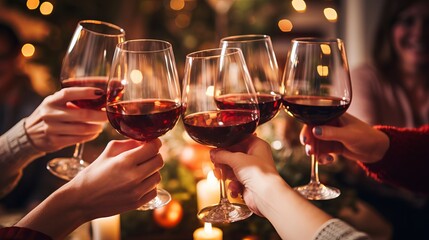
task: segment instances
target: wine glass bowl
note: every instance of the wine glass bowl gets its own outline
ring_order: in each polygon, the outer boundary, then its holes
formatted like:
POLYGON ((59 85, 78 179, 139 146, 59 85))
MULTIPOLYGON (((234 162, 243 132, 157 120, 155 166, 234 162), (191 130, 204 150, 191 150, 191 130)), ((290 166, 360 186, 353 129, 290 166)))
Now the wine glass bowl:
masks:
MULTIPOLYGON (((78 23, 69 45, 68 50, 63 60, 60 77, 62 88, 73 87, 94 87, 99 88, 106 92, 108 78, 115 48, 117 44, 125 40, 125 31, 120 27, 110 23, 94 20, 83 20, 78 23)), ((70 180, 89 164, 82 159, 84 143, 77 143, 72 157, 68 157, 56 158, 49 161, 47 165, 47 169, 56 176, 65 180, 70 180)), ((106 94, 102 94, 99 98, 90 100, 84 99, 72 101, 77 107, 96 110, 104 110, 106 103, 106 94)))
POLYGON ((261 34, 251 34, 247 35, 242 35, 230 36, 220 39, 220 48, 240 48, 245 59, 248 70, 258 97, 258 104, 260 111, 260 115, 259 126, 269 121, 277 115, 282 103, 282 98, 280 89, 279 72, 278 66, 274 50, 272 44, 270 36, 261 34))
MULTIPOLYGON (((343 41, 338 39, 298 38, 292 40, 291 50, 286 63, 282 86, 284 90, 283 99, 283 104, 288 114, 311 127, 324 124, 328 124, 343 114, 348 108, 351 102, 352 96, 351 84, 348 64, 343 41)), ((335 198, 340 195, 340 190, 320 183, 318 173, 318 141, 315 141, 314 148, 314 152, 311 156, 311 175, 310 182, 306 185, 294 188, 305 197, 311 200, 326 200, 335 198)))
MULTIPOLYGON (((237 48, 219 48, 199 51, 187 55, 184 74, 182 102, 183 106, 182 119, 186 131, 192 139, 201 144, 213 147, 228 147, 239 142, 253 133, 258 125, 259 113, 257 97, 244 60, 241 50, 237 48)), ((207 206, 200 210, 198 217, 205 222, 218 223, 230 223, 248 218, 252 213, 246 205, 238 203, 229 203, 226 193, 225 180, 222 176, 222 171, 217 169, 220 174, 220 189, 221 197, 219 203, 212 206, 207 206)))
MULTIPOLYGON (((124 136, 141 141, 149 141, 162 136, 174 127, 182 113, 181 95, 178 77, 173 51, 171 44, 165 41, 154 39, 137 39, 123 42, 117 45, 113 61, 111 73, 108 84, 107 91, 107 101, 106 110, 109 121, 114 129, 124 136)), ((166 190, 158 188, 156 197, 152 200, 137 209, 140 210, 146 210, 158 208, 164 206, 171 200, 171 196, 166 190)))

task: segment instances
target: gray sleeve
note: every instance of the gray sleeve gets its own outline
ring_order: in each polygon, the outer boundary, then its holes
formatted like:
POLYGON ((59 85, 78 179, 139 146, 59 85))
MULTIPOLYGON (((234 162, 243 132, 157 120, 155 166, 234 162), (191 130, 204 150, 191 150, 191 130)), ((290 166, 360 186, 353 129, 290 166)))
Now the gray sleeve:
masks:
POLYGON ((332 219, 328 221, 323 225, 322 225, 318 232, 316 234, 314 239, 317 240, 367 240, 371 239, 367 234, 358 231, 351 226, 339 219, 332 219))

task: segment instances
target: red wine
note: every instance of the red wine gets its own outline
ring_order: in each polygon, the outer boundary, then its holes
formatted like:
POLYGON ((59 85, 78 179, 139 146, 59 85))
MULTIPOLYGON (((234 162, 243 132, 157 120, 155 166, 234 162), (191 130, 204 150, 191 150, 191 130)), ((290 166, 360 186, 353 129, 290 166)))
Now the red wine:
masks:
POLYGON ((61 84, 63 88, 72 87, 94 87, 102 89, 104 93, 101 97, 96 99, 78 100, 72 101, 74 104, 81 108, 91 109, 96 110, 102 110, 106 105, 106 99, 107 77, 88 77, 84 78, 72 78, 64 80, 63 80, 61 84))
MULTIPOLYGON (((281 95, 259 94, 257 96, 258 102, 258 106, 260 113, 260 119, 258 124, 260 125, 267 122, 276 116, 278 112, 282 102, 281 95)), ((249 95, 224 95, 215 99, 217 106, 221 109, 251 109, 251 104, 245 99, 249 99, 249 95)))
POLYGON ((256 129, 258 121, 258 115, 256 112, 247 110, 222 110, 218 111, 210 111, 191 114, 183 118, 185 129, 192 139, 201 144, 219 147, 227 147, 237 143, 253 133, 256 129))
POLYGON ((348 108, 350 104, 350 100, 344 100, 340 98, 332 97, 310 96, 289 96, 283 98, 283 104, 285 107, 287 112, 294 117, 303 122, 310 125, 320 125, 325 124, 330 121, 338 117, 344 113, 348 108))
POLYGON ((163 135, 174 127, 181 114, 181 106, 180 104, 170 100, 152 99, 147 99, 143 100, 137 100, 120 102, 107 105, 106 109, 108 118, 111 124, 120 134, 136 140, 145 141, 149 141, 163 135))

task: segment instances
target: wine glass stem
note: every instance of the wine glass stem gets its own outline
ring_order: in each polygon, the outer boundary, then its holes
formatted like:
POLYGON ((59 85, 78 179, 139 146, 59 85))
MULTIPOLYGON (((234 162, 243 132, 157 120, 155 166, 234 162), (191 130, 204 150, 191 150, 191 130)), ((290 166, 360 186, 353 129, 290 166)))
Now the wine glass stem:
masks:
POLYGON ((311 174, 310 183, 316 184, 320 184, 318 172, 318 157, 319 141, 315 140, 314 148, 314 152, 315 153, 311 154, 311 174))
POLYGON ((217 169, 220 179, 219 183, 220 185, 220 204, 225 204, 229 203, 229 201, 227 197, 227 195, 226 182, 224 178, 222 169, 220 167, 218 168, 217 169))
POLYGON ((84 147, 84 143, 77 143, 75 147, 75 149, 73 154, 73 158, 77 159, 82 160, 83 151, 84 147))

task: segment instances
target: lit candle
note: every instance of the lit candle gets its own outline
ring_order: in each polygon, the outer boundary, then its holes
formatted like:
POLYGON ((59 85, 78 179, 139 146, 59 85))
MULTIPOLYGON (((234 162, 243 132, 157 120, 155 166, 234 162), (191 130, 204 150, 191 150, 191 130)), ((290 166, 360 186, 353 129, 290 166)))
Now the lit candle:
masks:
MULTIPOLYGON (((215 176, 213 170, 208 172, 207 179, 200 180, 197 184, 197 203, 198 211, 205 207, 213 205, 218 204, 220 200, 220 185, 219 181, 215 176)), ((230 196, 230 192, 231 191, 227 190, 228 196, 228 200, 233 203, 237 203, 244 204, 242 197, 233 198, 230 196)), ((229 183, 229 179, 226 182, 227 186, 229 183)))
POLYGON ((193 240, 222 240, 223 234, 221 229, 214 227, 212 227, 211 223, 205 223, 204 226, 204 228, 199 228, 194 231, 193 236, 193 240))
POLYGON ((120 216, 119 214, 117 215, 113 215, 113 216, 95 219, 91 221, 92 229, 93 240, 119 240, 120 238, 120 216))
POLYGON ((217 204, 219 203, 220 195, 220 189, 219 182, 215 176, 214 175, 213 171, 210 171, 207 176, 207 179, 200 180, 197 184, 197 199, 198 211, 205 207, 217 204))

